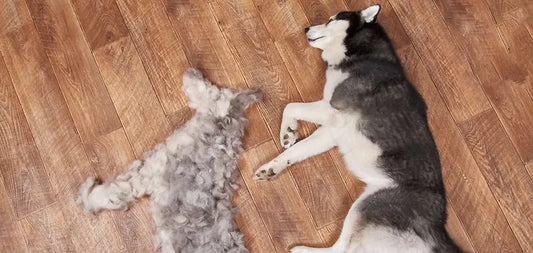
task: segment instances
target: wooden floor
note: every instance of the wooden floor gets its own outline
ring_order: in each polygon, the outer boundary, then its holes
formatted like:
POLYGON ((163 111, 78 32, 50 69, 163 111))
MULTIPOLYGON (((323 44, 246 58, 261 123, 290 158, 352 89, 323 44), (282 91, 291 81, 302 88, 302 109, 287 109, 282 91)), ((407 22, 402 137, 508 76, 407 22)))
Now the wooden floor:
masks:
MULTIPOLYGON (((318 50, 308 47, 303 31, 304 27, 325 22, 330 15, 342 10, 357 10, 376 2, 383 6, 378 21, 383 24, 393 40, 408 76, 425 98, 429 108, 429 121, 441 155, 449 206, 449 232, 462 248, 470 252, 533 252, 533 0, 432 0, 416 1, 394 0, 290 0, 278 1, 256 0, 90 0, 0 0, 0 252, 152 252, 151 222, 147 199, 141 200, 127 212, 104 212, 97 216, 86 215, 72 202, 78 186, 87 176, 94 175, 107 178, 126 169, 127 164, 167 136, 192 115, 181 89, 181 74, 189 66, 199 67, 212 80, 222 86, 262 88, 266 99, 248 112, 252 123, 247 130, 246 149, 239 164, 238 190, 235 201, 241 212, 237 221, 252 252, 286 252, 289 247, 301 244, 320 246, 331 246, 340 232, 342 221, 351 203, 362 190, 363 184, 348 174, 338 153, 333 151, 308 160, 293 167, 274 181, 257 183, 251 180, 253 170, 282 151, 278 138, 282 110, 288 102, 320 99, 324 80, 324 68, 318 50)), ((308 124, 303 128, 304 134, 312 133, 314 126, 308 124)))

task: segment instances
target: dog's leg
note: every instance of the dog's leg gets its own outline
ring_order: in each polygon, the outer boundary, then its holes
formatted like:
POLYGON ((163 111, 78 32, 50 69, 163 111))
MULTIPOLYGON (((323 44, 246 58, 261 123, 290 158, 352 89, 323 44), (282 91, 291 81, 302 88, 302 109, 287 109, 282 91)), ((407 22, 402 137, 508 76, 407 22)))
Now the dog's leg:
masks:
POLYGON ((126 210, 129 204, 137 198, 141 197, 148 193, 147 181, 150 180, 143 173, 143 167, 140 161, 135 161, 130 167, 128 171, 102 184, 98 184, 94 177, 89 177, 80 187, 76 203, 83 204, 85 212, 96 212, 102 209, 115 209, 126 210))
POLYGON ((291 165, 326 151, 334 147, 336 144, 335 138, 331 134, 331 130, 324 126, 317 129, 314 133, 283 152, 274 159, 261 167, 254 173, 254 180, 265 180, 273 178, 286 168, 291 165))
POLYGON ((320 125, 332 125, 336 119, 338 112, 336 109, 332 108, 328 102, 322 101, 315 101, 317 102, 305 103, 291 103, 286 106, 283 113, 282 122, 280 132, 280 140, 283 147, 288 148, 294 144, 298 138, 297 131, 298 126, 297 121, 300 120, 308 121, 320 125))
POLYGON ((357 238, 357 234, 361 232, 364 228, 361 214, 359 210, 359 204, 363 201, 369 196, 384 187, 380 185, 367 185, 364 191, 352 205, 344 221, 340 236, 333 246, 326 248, 315 248, 303 246, 299 246, 295 247, 290 250, 291 253, 341 253, 349 251, 353 253, 353 247, 356 242, 357 238))
POLYGON ((357 224, 360 220, 360 215, 356 207, 357 202, 355 202, 350 209, 344 221, 342 230, 340 235, 338 239, 334 245, 328 248, 315 248, 304 246, 298 246, 294 247, 289 251, 292 253, 341 253, 346 252, 350 245, 353 239, 355 233, 357 229, 357 224))

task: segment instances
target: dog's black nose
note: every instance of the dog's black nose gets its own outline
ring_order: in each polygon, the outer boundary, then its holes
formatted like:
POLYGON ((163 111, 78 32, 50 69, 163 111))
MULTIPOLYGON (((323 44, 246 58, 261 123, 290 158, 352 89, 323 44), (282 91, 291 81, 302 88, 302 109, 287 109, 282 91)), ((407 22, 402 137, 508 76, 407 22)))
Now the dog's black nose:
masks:
POLYGON ((308 27, 307 27, 304 29, 305 31, 306 34, 308 32, 310 28, 308 27))

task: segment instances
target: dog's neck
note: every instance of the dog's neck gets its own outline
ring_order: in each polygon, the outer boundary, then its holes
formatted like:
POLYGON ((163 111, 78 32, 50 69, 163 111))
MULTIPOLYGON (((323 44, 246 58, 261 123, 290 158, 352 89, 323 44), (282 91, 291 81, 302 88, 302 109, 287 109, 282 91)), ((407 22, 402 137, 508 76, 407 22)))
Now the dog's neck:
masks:
POLYGON ((342 40, 338 40, 331 43, 328 47, 323 49, 321 56, 324 61, 329 65, 327 66, 334 66, 339 64, 346 56, 346 52, 347 50, 342 40))

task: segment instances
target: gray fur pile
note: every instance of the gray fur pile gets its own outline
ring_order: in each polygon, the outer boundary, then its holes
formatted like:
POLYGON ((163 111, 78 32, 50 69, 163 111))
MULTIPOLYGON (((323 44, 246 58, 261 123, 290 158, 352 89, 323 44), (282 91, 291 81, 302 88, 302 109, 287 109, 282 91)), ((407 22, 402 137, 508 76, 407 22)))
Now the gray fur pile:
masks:
POLYGON ((227 88, 217 88, 204 78, 198 70, 190 69, 183 74, 183 89, 189 99, 189 106, 197 111, 194 117, 151 151, 146 153, 143 160, 133 162, 128 171, 102 184, 98 184, 92 177, 80 186, 77 202, 83 205, 86 212, 96 212, 102 209, 117 209, 126 210, 129 204, 137 198, 147 195, 151 196, 151 210, 155 226, 154 247, 164 252, 196 252, 200 253, 221 252, 247 252, 242 239, 242 235, 238 230, 233 220, 235 211, 231 204, 232 195, 236 185, 232 184, 235 173, 238 155, 241 150, 241 138, 248 121, 243 114, 246 108, 260 99, 259 93, 255 90, 235 90, 227 88))

